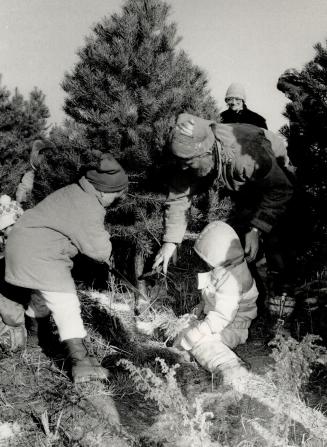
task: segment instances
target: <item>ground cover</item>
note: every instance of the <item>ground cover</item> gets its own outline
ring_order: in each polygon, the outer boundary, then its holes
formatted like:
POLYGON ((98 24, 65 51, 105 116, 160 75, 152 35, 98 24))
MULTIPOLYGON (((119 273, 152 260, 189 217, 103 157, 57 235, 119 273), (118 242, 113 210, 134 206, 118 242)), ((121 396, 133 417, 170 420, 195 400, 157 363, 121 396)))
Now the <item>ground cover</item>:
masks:
MULTIPOLYGON (((277 339, 275 345, 268 344, 264 319, 259 317, 253 326, 248 343, 238 348, 237 353, 252 366, 249 376, 228 386, 223 385, 219 375, 212 376, 193 362, 186 362, 171 346, 171 340, 180 321, 177 316, 179 310, 171 304, 176 301, 162 285, 152 290, 150 302, 138 300, 140 307, 139 317, 135 317, 134 297, 128 290, 120 288, 99 291, 81 289, 79 293, 83 304, 83 316, 89 327, 88 346, 111 372, 109 382, 75 386, 71 383, 54 326, 51 327, 52 341, 48 349, 28 345, 24 351, 11 355, 0 353, 0 446, 117 446, 154 447, 165 446, 223 446, 228 447, 263 446, 285 446, 322 447, 327 445, 327 385, 326 354, 322 345, 309 335, 300 341, 277 339)), ((178 288, 180 314, 181 306, 192 305, 192 294, 186 286, 188 279, 183 271, 184 285, 178 288)))

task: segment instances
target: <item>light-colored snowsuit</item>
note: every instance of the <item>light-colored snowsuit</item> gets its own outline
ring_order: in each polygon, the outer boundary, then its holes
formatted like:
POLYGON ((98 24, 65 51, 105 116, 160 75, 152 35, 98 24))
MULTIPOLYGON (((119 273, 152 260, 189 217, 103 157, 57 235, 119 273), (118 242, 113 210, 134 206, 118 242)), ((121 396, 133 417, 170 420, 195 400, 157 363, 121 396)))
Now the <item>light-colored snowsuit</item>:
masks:
POLYGON ((232 349, 246 341, 248 337, 248 329, 252 321, 257 315, 256 301, 258 294, 255 282, 244 259, 244 253, 239 238, 233 229, 227 224, 220 221, 209 223, 202 232, 196 242, 194 248, 196 252, 209 266, 214 267, 209 272, 199 273, 199 286, 202 296, 202 312, 204 318, 195 321, 180 336, 179 345, 190 352, 195 358, 206 370, 213 372, 218 369, 222 370, 229 365, 239 363, 239 359, 232 349))

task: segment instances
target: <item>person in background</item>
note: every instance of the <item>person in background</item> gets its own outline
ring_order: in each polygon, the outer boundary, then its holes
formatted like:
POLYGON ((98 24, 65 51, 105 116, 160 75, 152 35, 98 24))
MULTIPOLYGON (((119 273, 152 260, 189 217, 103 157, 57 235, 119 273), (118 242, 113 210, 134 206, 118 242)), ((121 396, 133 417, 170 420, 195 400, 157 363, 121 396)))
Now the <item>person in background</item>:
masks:
POLYGON ((32 290, 34 294, 26 313, 31 318, 47 318, 50 312, 58 329, 59 336, 70 360, 72 379, 76 383, 107 378, 107 371, 88 353, 84 340, 87 334, 81 316, 79 299, 71 272, 74 257, 79 252, 101 263, 108 263, 112 248, 109 235, 104 226, 106 208, 113 206, 126 190, 128 185, 128 178, 122 167, 110 154, 106 154, 95 168, 88 169, 76 184, 71 184, 52 193, 34 207, 26 211, 9 235, 5 249, 6 270, 5 279, 9 284, 32 290))
POLYGON ((48 140, 37 140, 32 144, 32 149, 30 155, 30 169, 28 169, 22 177, 18 186, 16 190, 16 200, 19 204, 23 204, 29 201, 31 194, 33 190, 35 174, 36 171, 42 163, 47 152, 55 149, 54 144, 48 140))
POLYGON ((203 368, 212 373, 221 372, 225 382, 246 374, 247 368, 245 364, 233 351, 238 345, 246 342, 251 321, 256 317, 257 313, 256 301, 258 294, 255 282, 252 277, 244 257, 244 252, 237 234, 227 223, 220 221, 214 221, 207 225, 202 231, 195 242, 194 249, 199 258, 198 288, 201 292, 202 299, 188 325, 179 335, 175 343, 175 347, 188 351, 198 362, 203 368))
POLYGON ((221 122, 226 124, 229 123, 245 123, 254 125, 262 128, 267 129, 267 126, 265 118, 247 108, 246 101, 246 97, 245 90, 242 84, 236 83, 232 83, 228 88, 226 92, 225 99, 226 104, 228 105, 228 109, 224 111, 220 114, 221 122))

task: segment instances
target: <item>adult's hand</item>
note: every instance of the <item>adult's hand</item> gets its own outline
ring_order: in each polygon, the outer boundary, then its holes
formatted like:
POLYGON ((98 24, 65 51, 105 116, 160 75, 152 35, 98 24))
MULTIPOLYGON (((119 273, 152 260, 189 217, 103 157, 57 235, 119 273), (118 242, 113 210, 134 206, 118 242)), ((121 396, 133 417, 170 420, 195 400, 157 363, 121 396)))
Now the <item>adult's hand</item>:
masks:
POLYGON ((258 229, 251 229, 245 236, 245 257, 248 263, 249 262, 253 262, 255 259, 257 255, 259 247, 259 238, 260 234, 258 229))
POLYGON ((157 268, 159 265, 163 264, 163 273, 166 274, 168 265, 170 259, 173 255, 176 249, 176 243, 167 242, 162 245, 162 246, 157 254, 155 258, 155 261, 152 267, 153 270, 157 268))

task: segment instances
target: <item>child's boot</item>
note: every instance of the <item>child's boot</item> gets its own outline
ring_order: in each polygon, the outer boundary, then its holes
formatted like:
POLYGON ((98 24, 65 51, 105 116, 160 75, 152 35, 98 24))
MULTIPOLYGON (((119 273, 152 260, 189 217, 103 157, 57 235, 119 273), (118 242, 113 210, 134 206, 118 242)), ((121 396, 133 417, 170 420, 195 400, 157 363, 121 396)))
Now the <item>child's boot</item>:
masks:
POLYGON ((26 339, 27 337, 26 330, 24 325, 12 326, 8 325, 4 323, 0 316, 0 348, 4 351, 8 353, 13 353, 25 348, 26 344, 26 339))
POLYGON ((104 380, 108 378, 108 371, 101 366, 95 357, 89 354, 82 338, 74 338, 63 341, 63 343, 69 359, 71 367, 71 373, 73 381, 75 384, 97 380, 104 380))
POLYGON ((221 365, 216 369, 223 375, 223 383, 226 385, 234 385, 247 378, 249 374, 250 366, 238 357, 231 361, 221 365))

